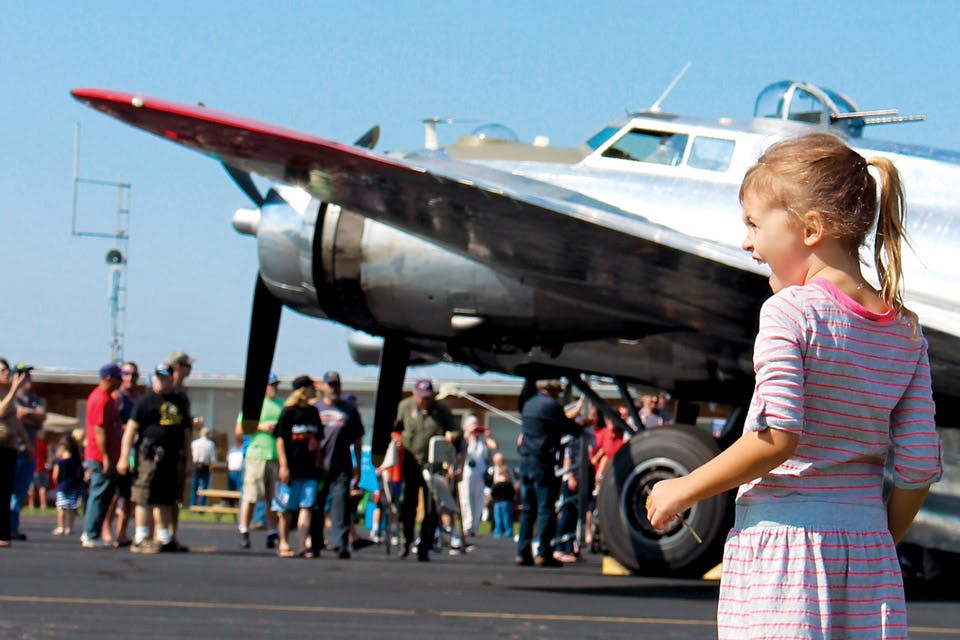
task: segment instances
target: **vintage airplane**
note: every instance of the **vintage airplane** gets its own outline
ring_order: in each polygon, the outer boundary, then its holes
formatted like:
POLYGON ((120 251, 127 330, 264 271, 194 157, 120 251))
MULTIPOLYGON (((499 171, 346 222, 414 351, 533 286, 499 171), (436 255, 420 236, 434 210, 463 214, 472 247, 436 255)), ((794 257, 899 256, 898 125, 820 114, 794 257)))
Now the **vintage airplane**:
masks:
MULTIPOLYGON (((891 157, 903 173, 909 199, 909 228, 917 257, 906 264, 907 304, 919 314, 929 343, 940 426, 960 426, 960 283, 952 266, 960 200, 960 154, 923 147, 867 141, 860 136, 867 125, 915 119, 890 110, 863 111, 841 94, 805 83, 786 81, 765 88, 750 122, 696 119, 651 109, 611 122, 575 149, 523 143, 483 128, 449 146, 402 154, 373 153, 376 128, 350 146, 207 109, 116 91, 76 89, 76 99, 111 116, 219 160, 257 207, 235 213, 234 227, 257 238, 260 266, 254 293, 243 405, 244 415, 257 416, 274 350, 282 304, 307 315, 326 318, 384 338, 373 432, 374 453, 383 452, 411 354, 534 379, 563 376, 597 403, 612 420, 620 419, 591 389, 583 374, 613 378, 630 407, 630 383, 664 389, 683 401, 675 427, 642 431, 620 453, 599 494, 599 518, 609 552, 632 570, 693 572, 714 564, 733 511, 730 494, 695 505, 686 519, 704 540, 701 545, 680 525, 662 535, 650 527, 641 504, 651 484, 663 478, 684 474, 716 453, 737 431, 741 410, 734 411, 720 443, 695 425, 697 400, 744 407, 752 389, 752 346, 759 306, 769 294, 766 269, 739 248, 743 234, 737 193, 742 176, 766 146, 781 138, 815 130, 833 131, 866 154, 891 157), (251 173, 278 182, 265 195, 258 192, 251 173)), ((922 544, 949 551, 960 550, 960 533, 935 515, 926 531, 921 522, 910 531, 922 544)))

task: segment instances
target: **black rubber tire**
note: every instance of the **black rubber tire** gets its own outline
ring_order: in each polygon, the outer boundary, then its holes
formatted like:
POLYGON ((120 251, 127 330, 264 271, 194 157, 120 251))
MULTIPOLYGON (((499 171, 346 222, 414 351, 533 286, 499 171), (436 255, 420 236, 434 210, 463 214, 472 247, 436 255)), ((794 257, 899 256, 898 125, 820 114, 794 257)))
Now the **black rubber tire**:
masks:
POLYGON ((733 521, 733 491, 699 502, 683 516, 702 539, 701 545, 679 521, 663 534, 654 530, 647 519, 644 505, 647 493, 656 481, 685 475, 719 453, 719 448, 711 436, 703 431, 689 425, 671 425, 644 431, 634 436, 616 455, 611 468, 604 475, 598 498, 598 518, 603 541, 610 554, 627 569, 637 573, 700 576, 720 561, 724 541, 733 521))

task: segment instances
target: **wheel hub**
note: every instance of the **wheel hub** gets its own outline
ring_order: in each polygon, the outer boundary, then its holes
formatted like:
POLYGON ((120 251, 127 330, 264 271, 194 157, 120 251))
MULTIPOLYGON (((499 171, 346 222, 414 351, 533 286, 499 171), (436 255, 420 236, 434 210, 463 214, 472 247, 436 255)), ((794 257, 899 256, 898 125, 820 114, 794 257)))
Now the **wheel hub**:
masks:
POLYGON ((620 510, 623 521, 627 526, 632 536, 649 539, 658 539, 672 537, 680 531, 682 526, 678 520, 665 531, 657 531, 651 525, 646 515, 646 499, 655 483, 660 481, 686 475, 691 471, 675 460, 667 457, 649 458, 637 465, 624 482, 620 500, 620 510))

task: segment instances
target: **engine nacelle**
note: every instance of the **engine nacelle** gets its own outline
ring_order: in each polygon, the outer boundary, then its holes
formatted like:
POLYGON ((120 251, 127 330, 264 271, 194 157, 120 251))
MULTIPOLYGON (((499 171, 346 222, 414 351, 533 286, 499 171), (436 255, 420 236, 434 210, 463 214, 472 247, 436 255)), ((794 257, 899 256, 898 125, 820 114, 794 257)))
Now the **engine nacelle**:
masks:
POLYGON ((270 291, 288 306, 304 314, 328 318, 377 335, 395 332, 412 338, 450 345, 462 344, 500 352, 519 352, 541 344, 555 349, 568 342, 618 334, 630 335, 626 321, 613 310, 607 314, 566 300, 550 297, 516 279, 418 238, 316 198, 298 188, 282 186, 270 190, 257 218, 252 211, 242 210, 235 215, 235 225, 240 232, 256 232, 261 274, 270 291))

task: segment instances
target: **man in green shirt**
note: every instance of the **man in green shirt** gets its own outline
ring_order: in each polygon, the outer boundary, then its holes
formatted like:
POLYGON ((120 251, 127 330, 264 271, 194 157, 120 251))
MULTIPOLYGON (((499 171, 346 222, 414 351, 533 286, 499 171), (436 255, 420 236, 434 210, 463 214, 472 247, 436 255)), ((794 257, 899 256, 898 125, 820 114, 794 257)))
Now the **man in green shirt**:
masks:
POLYGON ((431 380, 423 379, 416 382, 413 395, 399 402, 395 431, 400 431, 405 452, 403 459, 403 495, 401 515, 405 539, 402 557, 407 557, 414 538, 415 520, 419 494, 423 492, 424 513, 417 552, 418 560, 429 561, 429 555, 438 521, 437 507, 431 497, 422 472, 428 461, 428 450, 430 438, 436 436, 445 436, 448 441, 455 442, 460 433, 455 429, 453 414, 447 406, 436 399, 431 380))
MULTIPOLYGON (((270 510, 270 504, 275 494, 278 474, 278 464, 275 438, 273 432, 283 407, 282 403, 277 397, 279 382, 277 376, 272 371, 269 375, 257 431, 249 436, 245 452, 242 493, 239 522, 240 542, 241 548, 250 548, 249 529, 256 503, 264 500, 266 504, 265 516, 267 533, 266 548, 272 548, 276 545, 278 538, 276 514, 270 510)), ((243 417, 242 412, 238 417, 235 429, 236 435, 243 436, 243 417)))

